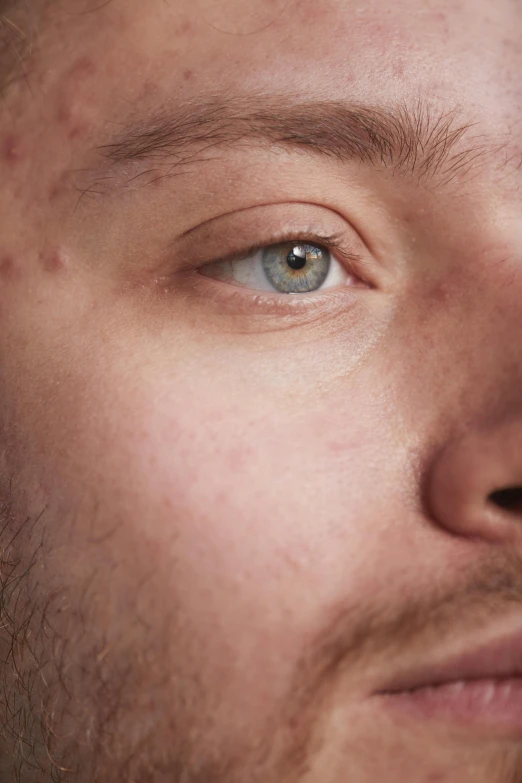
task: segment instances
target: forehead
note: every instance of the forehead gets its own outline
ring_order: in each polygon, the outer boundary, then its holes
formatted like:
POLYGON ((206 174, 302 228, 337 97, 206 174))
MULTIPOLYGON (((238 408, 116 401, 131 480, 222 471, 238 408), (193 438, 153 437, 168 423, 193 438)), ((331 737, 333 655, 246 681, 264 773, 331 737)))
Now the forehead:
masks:
POLYGON ((176 117, 176 108, 213 95, 292 96, 308 101, 334 101, 386 107, 422 102, 432 108, 434 116, 443 118, 456 111, 473 129, 473 144, 492 153, 476 181, 489 201, 492 178, 503 203, 520 201, 522 118, 522 94, 518 76, 522 69, 522 46, 513 33, 522 26, 522 5, 516 0, 403 0, 391 4, 383 0, 272 0, 162 0, 113 0, 100 6, 92 0, 55 0, 45 5, 45 18, 38 27, 26 81, 31 89, 20 89, 8 111, 11 128, 3 144, 4 158, 9 164, 32 158, 32 188, 35 166, 41 165, 43 183, 52 160, 53 171, 83 171, 97 166, 98 150, 127 127, 167 106, 170 115, 176 117), (44 137, 52 154, 40 155, 44 137))
POLYGON ((79 3, 51 3, 35 49, 48 67, 39 70, 37 86, 40 94, 58 103, 64 116, 78 111, 103 142, 102 130, 112 132, 130 116, 200 95, 236 93, 293 94, 308 99, 347 101, 386 106, 422 99, 439 111, 461 109, 466 120, 474 122, 493 146, 508 145, 504 157, 516 162, 520 151, 522 96, 518 75, 522 70, 522 44, 513 33, 522 26, 522 6, 515 0, 403 0, 393 3, 382 0, 360 3, 353 0, 183 0, 171 2, 164 0, 113 0, 99 8, 90 0, 79 3))
MULTIPOLYGON (((151 101, 157 91, 183 96, 197 90, 245 89, 280 92, 291 91, 326 98, 387 102, 420 91, 434 100, 464 102, 486 110, 491 105, 502 112, 499 122, 513 116, 514 101, 522 99, 518 76, 522 62, 522 43, 515 34, 522 23, 522 6, 515 0, 403 0, 393 3, 381 0, 360 3, 353 0, 206 0, 150 0, 145 4, 139 0, 113 0, 101 8, 71 14, 71 4, 60 7, 51 4, 48 12, 51 23, 39 48, 43 51, 47 43, 65 62, 81 51, 86 69, 89 60, 100 76, 96 83, 98 90, 114 91, 112 98, 132 96, 151 101)), ((74 72, 78 84, 82 70, 74 72)))

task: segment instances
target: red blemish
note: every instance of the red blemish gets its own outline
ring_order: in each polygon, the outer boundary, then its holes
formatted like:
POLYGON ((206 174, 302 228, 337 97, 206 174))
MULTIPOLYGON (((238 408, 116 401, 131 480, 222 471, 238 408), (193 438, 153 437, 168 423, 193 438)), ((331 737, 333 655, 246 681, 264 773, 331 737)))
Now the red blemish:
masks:
POLYGON ((405 69, 404 62, 402 61, 396 61, 393 65, 393 71, 395 76, 400 77, 404 76, 405 69))
POLYGON ((250 460, 252 455, 252 450, 247 447, 236 447, 231 450, 228 455, 227 463, 232 473, 243 468, 250 460))
POLYGON ((68 189, 68 172, 64 172, 54 183, 50 188, 48 192, 48 196, 50 203, 66 193, 68 189))
POLYGON ((66 262, 64 256, 60 250, 55 250, 49 253, 40 252, 39 256, 39 260, 44 270, 50 272, 56 272, 65 268, 66 262))
POLYGON ((187 20, 183 22, 177 30, 178 35, 186 35, 192 32, 193 28, 191 23, 187 20))
POLYGON ((447 281, 442 281, 433 288, 431 292, 433 300, 437 303, 444 304, 448 300, 450 293, 450 287, 447 281))
POLYGON ((193 77, 193 71, 189 69, 187 69, 183 71, 183 77, 185 81, 188 81, 192 79, 193 77))
POLYGON ((71 127, 68 133, 68 137, 71 141, 75 139, 80 138, 85 135, 88 129, 87 125, 83 123, 77 123, 71 127))
POLYGON ((0 257, 0 277, 5 281, 9 281, 9 282, 17 280, 20 278, 20 270, 16 263, 14 258, 11 256, 5 255, 7 256, 0 257))
POLYGON ((68 140, 73 140, 81 136, 86 132, 88 126, 84 123, 79 121, 75 121, 74 113, 72 107, 65 105, 59 107, 56 113, 56 120, 59 125, 68 126, 67 134, 68 140))
POLYGON ((69 72, 69 76, 78 79, 85 78, 94 75, 96 72, 96 67, 94 63, 90 58, 86 57, 82 57, 74 63, 72 67, 69 72))
POLYGON ((19 163, 23 158, 23 153, 20 140, 15 135, 9 135, 3 139, 1 147, 1 155, 8 163, 13 164, 19 163))
POLYGON ((63 105, 59 107, 59 108, 56 114, 56 120, 59 124, 64 125, 70 122, 72 117, 72 113, 70 107, 63 105))
POLYGON ((64 191, 64 188, 60 185, 55 185, 49 190, 49 194, 48 196, 49 202, 51 202, 55 201, 58 197, 62 195, 64 191))

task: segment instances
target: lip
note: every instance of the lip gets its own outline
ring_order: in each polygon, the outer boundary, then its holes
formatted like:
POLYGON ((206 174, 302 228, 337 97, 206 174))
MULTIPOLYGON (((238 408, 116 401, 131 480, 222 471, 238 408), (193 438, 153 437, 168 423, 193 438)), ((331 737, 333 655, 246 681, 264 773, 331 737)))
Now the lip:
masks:
POLYGON ((474 729, 485 729, 488 735, 510 736, 519 740, 522 736, 522 628, 514 633, 445 661, 423 666, 400 674, 374 694, 389 708, 416 720, 439 720, 474 729))
POLYGON ((423 687, 434 686, 463 681, 482 680, 502 680, 522 678, 522 626, 516 633, 501 638, 443 662, 422 666, 399 675, 378 692, 390 694, 418 689, 423 687))

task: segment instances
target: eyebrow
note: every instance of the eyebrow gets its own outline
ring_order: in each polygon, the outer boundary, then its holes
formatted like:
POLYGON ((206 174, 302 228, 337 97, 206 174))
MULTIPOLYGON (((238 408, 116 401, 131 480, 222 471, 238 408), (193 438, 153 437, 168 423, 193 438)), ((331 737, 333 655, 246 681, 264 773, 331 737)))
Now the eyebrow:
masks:
POLYGON ((459 176, 464 176, 496 149, 484 137, 470 134, 476 123, 463 118, 460 109, 437 110, 419 99, 412 107, 405 104, 391 107, 372 106, 332 100, 301 100, 298 96, 256 94, 244 96, 213 95, 131 119, 106 143, 95 150, 113 169, 125 164, 142 162, 153 166, 168 163, 175 167, 202 160, 201 156, 214 149, 242 146, 252 143, 319 153, 343 162, 356 161, 366 165, 390 169, 414 177, 419 181, 434 180, 441 185, 459 176))

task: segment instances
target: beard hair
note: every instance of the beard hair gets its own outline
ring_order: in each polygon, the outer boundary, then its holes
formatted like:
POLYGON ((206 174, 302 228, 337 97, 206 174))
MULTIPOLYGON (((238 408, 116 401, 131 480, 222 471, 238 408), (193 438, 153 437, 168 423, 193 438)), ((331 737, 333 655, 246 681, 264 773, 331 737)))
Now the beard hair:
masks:
POLYGON ((37 515, 20 515, 9 501, 0 508, 0 652, 2 663, 0 675, 0 783, 236 783, 291 783, 304 775, 306 739, 295 718, 290 718, 281 732, 282 712, 278 707, 266 722, 266 729, 251 736, 236 736, 228 740, 219 734, 220 704, 213 704, 195 671, 172 674, 171 656, 165 642, 176 620, 171 613, 153 626, 136 610, 131 618, 140 633, 114 637, 99 608, 110 585, 101 578, 99 569, 61 586, 51 573, 58 554, 48 545, 46 531, 47 510, 37 515))

